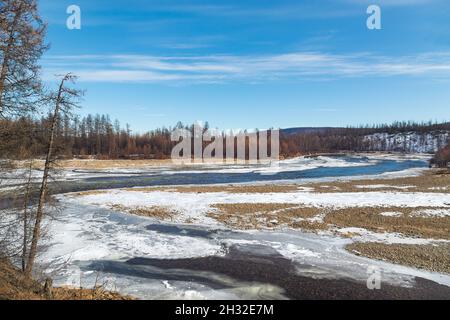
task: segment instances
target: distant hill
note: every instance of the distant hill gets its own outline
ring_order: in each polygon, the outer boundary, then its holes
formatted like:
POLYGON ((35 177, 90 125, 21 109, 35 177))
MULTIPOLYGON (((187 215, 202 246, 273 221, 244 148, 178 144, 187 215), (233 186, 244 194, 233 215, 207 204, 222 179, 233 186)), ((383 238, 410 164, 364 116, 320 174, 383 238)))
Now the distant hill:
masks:
POLYGON ((353 127, 344 128, 340 127, 306 127, 288 128, 281 131, 281 153, 285 156, 292 156, 312 153, 346 151, 391 151, 411 153, 433 153, 445 147, 450 141, 450 122, 438 123, 417 123, 409 121, 410 122, 396 122, 390 125, 386 124, 369 126, 353 127))
POLYGON ((369 151, 396 151, 412 153, 434 153, 443 148, 449 143, 450 131, 432 131, 427 133, 409 132, 392 134, 384 133, 377 133, 370 135, 364 136, 364 141, 367 143, 369 151))
POLYGON ((281 132, 286 135, 305 134, 323 133, 329 130, 336 129, 340 129, 342 128, 332 127, 295 127, 297 128, 292 128, 282 129, 281 132))

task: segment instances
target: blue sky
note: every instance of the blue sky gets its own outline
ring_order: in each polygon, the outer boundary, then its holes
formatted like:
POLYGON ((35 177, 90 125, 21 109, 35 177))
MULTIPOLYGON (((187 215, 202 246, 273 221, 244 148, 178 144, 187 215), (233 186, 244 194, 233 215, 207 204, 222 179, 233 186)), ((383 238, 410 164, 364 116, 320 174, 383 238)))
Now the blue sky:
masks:
POLYGON ((135 131, 144 131, 158 127, 174 125, 178 120, 188 124, 200 119, 220 128, 256 128, 310 126, 339 126, 386 122, 397 120, 450 120, 450 3, 446 0, 295 0, 208 1, 146 0, 40 0, 40 11, 49 24, 48 39, 52 47, 43 58, 43 77, 52 83, 54 75, 71 71, 79 76, 78 86, 87 90, 80 113, 106 113, 124 123, 130 123, 135 131), (382 11, 382 30, 369 30, 366 26, 367 6, 378 3, 382 11), (82 13, 82 30, 66 29, 66 8, 72 4, 79 5, 82 13))

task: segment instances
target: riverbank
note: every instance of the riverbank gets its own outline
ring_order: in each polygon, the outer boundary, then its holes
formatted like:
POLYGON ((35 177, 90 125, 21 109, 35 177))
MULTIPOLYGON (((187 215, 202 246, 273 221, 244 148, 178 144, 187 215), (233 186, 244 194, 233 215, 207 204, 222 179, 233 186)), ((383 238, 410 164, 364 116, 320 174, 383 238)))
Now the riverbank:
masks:
MULTIPOLYGON (((170 158, 166 159, 108 159, 104 160, 96 159, 75 159, 70 159, 58 160, 54 162, 56 168, 63 169, 74 170, 125 169, 142 169, 156 167, 179 166, 180 164, 171 160, 170 158)), ((306 159, 329 158, 338 158, 348 156, 362 156, 386 158, 411 159, 431 159, 432 154, 409 154, 393 152, 371 152, 365 153, 344 152, 340 153, 323 153, 303 155, 292 157, 280 157, 281 162, 289 161, 295 159, 302 158, 306 159)), ((202 163, 191 164, 194 166, 209 165, 224 165, 223 160, 216 160, 210 159, 202 163)), ((29 168, 29 162, 24 160, 15 160, 10 163, 17 168, 29 168)), ((40 159, 33 159, 33 169, 42 169, 44 165, 44 160, 40 159)), ((184 165, 190 166, 189 162, 184 165)), ((237 162, 234 165, 243 163, 237 162)), ((231 164, 227 163, 228 167, 231 164)))
MULTIPOLYGON (((70 159, 68 160, 61 160, 55 161, 55 167, 59 169, 67 169, 72 170, 83 169, 87 170, 108 169, 118 169, 141 168, 156 167, 173 165, 173 162, 169 159, 126 160, 107 160, 85 159, 70 159)), ((44 165, 44 160, 34 159, 32 164, 33 169, 42 169, 44 165)), ((19 168, 29 168, 29 161, 13 161, 13 165, 19 168)))
POLYGON ((56 287, 49 289, 44 289, 44 285, 33 279, 26 279, 21 271, 3 258, 0 262, 0 300, 129 300, 133 299, 132 297, 119 294, 119 293, 106 290, 101 286, 98 286, 92 289, 64 287, 56 287))
POLYGON ((350 252, 374 259, 378 259, 439 272, 450 273, 449 267, 438 262, 438 257, 443 261, 448 261, 450 257, 448 246, 450 242, 450 173, 446 170, 429 169, 419 176, 396 178, 371 179, 278 185, 274 184, 239 185, 185 186, 130 188, 111 190, 100 190, 68 194, 65 199, 75 203, 98 206, 112 210, 173 223, 229 228, 233 230, 295 230, 348 239, 359 246, 346 246, 350 252), (436 250, 429 250, 430 246, 436 250))

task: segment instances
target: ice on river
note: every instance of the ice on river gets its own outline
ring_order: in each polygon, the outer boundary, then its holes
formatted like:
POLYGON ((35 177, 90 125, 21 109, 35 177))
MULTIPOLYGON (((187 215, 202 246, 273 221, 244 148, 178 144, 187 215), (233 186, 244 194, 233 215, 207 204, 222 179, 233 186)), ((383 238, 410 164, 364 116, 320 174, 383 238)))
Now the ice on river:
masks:
MULTIPOLYGON (((192 258, 216 255, 222 257, 230 246, 241 246, 258 245, 269 250, 273 250, 302 266, 299 270, 301 274, 313 277, 336 278, 345 277, 364 281, 367 277, 367 268, 374 265, 383 269, 383 281, 404 286, 411 286, 414 282, 413 277, 419 276, 450 286, 450 276, 371 260, 353 255, 342 249, 350 240, 321 235, 307 234, 292 230, 239 232, 210 226, 198 225, 194 227, 205 232, 188 232, 192 226, 177 224, 162 224, 154 219, 139 217, 111 211, 100 207, 72 202, 61 198, 64 208, 60 213, 58 219, 51 222, 49 227, 53 236, 48 243, 48 249, 40 258, 41 263, 48 266, 57 285, 71 285, 89 287, 99 282, 108 284, 119 292, 147 299, 219 299, 284 298, 282 290, 270 284, 250 283, 235 280, 225 276, 208 272, 194 272, 192 276, 211 279, 225 285, 219 288, 197 281, 170 280, 177 271, 151 270, 159 276, 152 278, 139 276, 143 270, 122 263, 130 258, 139 257, 162 259, 192 258), (98 261, 115 261, 123 268, 128 268, 125 273, 103 272, 94 267, 98 261), (182 232, 167 232, 162 229, 149 229, 148 225, 165 226, 175 226, 182 232)), ((189 270, 183 270, 183 275, 189 277, 189 270)))

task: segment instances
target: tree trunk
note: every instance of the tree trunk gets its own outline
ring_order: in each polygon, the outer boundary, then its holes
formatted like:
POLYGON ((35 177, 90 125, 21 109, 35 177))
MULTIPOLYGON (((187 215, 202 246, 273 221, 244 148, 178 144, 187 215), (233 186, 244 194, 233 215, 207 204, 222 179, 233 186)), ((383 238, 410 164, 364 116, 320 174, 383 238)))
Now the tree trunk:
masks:
POLYGON ((49 300, 53 299, 53 291, 52 293, 53 286, 53 282, 51 278, 47 278, 44 285, 44 292, 45 298, 49 300))
POLYGON ((3 111, 3 97, 5 88, 5 84, 8 71, 8 67, 10 56, 11 50, 14 44, 14 34, 16 31, 16 27, 19 20, 22 14, 22 3, 18 9, 14 17, 9 35, 7 46, 4 52, 2 66, 0 73, 0 115, 3 111))
POLYGON ((28 210, 30 192, 31 188, 32 170, 32 166, 33 162, 31 161, 30 160, 29 173, 24 199, 23 210, 23 238, 22 259, 22 271, 25 272, 26 270, 26 259, 27 255, 28 237, 28 210))
POLYGON ((41 228, 41 224, 44 212, 43 213, 47 189, 47 185, 49 173, 51 165, 51 160, 52 156, 55 132, 57 123, 63 89, 64 83, 67 77, 63 78, 59 87, 58 94, 56 101, 54 112, 51 125, 50 134, 43 176, 40 190, 39 199, 34 226, 32 240, 25 273, 27 276, 31 276, 33 269, 34 264, 37 253, 37 245, 40 238, 41 228))

